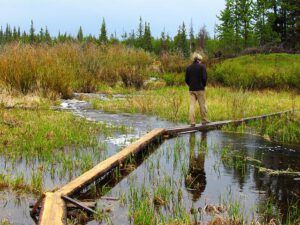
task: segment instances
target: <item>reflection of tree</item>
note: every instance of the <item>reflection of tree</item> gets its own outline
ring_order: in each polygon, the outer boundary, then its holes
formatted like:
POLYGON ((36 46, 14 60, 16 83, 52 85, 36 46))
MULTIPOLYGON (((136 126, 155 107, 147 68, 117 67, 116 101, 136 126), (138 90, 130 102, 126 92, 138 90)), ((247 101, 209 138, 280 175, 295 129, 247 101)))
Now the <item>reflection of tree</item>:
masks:
POLYGON ((190 148, 189 166, 188 173, 185 179, 185 185, 187 189, 193 196, 193 201, 197 201, 200 197, 202 192, 205 190, 206 184, 206 176, 204 167, 205 157, 207 145, 207 134, 203 132, 201 135, 201 139, 200 146, 197 145, 197 151, 195 148, 196 142, 195 133, 191 133, 190 136, 189 140, 190 148))

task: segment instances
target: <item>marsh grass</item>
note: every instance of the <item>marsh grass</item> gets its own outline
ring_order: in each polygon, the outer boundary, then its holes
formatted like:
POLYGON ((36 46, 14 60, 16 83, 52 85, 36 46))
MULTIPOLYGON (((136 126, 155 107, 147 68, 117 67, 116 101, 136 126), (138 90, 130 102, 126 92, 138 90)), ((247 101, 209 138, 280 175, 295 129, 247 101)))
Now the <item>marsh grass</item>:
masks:
MULTIPOLYGON (((220 87, 208 87, 206 92, 209 118, 214 121, 217 120, 231 119, 264 114, 292 108, 293 106, 297 108, 300 106, 300 98, 297 94, 295 97, 292 93, 287 92, 263 91, 246 91, 220 87)), ((136 96, 128 96, 127 100, 104 101, 100 100, 93 100, 94 102, 93 106, 98 109, 102 109, 111 112, 145 113, 145 114, 154 115, 176 122, 188 122, 189 98, 189 94, 186 87, 167 87, 156 90, 142 91, 136 96), (172 112, 176 111, 176 117, 172 112), (173 104, 175 100, 177 104, 173 104)), ((197 111, 198 120, 200 123, 199 111, 197 111)))
POLYGON ((119 45, 105 46, 100 46, 92 44, 64 43, 62 44, 44 45, 11 44, 3 46, 0 50, 0 72, 1 76, 0 83, 10 90, 16 90, 24 94, 36 92, 44 96, 54 99, 58 97, 68 98, 72 96, 73 91, 90 92, 97 90, 97 85, 102 84, 114 85, 121 81, 127 87, 132 86, 136 88, 140 88, 147 77, 147 72, 154 59, 150 54, 142 50, 134 49, 119 45))
MULTIPOLYGON (((206 92, 208 109, 208 116, 211 121, 215 121, 231 119, 236 119, 276 112, 300 107, 300 96, 296 95, 292 92, 266 90, 264 91, 247 91, 221 87, 208 87, 206 92)), ((129 96, 124 100, 104 101, 97 99, 90 99, 94 108, 116 113, 120 112, 137 113, 142 113, 157 116, 161 118, 176 122, 188 123, 189 99, 188 91, 186 87, 166 87, 156 90, 140 91, 139 95, 129 96)), ((280 117, 269 118, 262 122, 258 121, 252 123, 257 133, 270 136, 271 139, 287 143, 299 143, 299 114, 295 113, 280 117)), ((199 109, 196 110, 196 121, 200 122, 200 116, 199 109)), ((239 129, 244 132, 242 125, 239 129)), ((229 127, 223 129, 230 130, 229 127)))
POLYGON ((123 134, 127 133, 128 129, 123 126, 113 126, 103 123, 90 122, 84 119, 75 116, 68 112, 51 110, 48 102, 42 99, 37 102, 35 98, 33 103, 25 103, 27 97, 20 97, 14 102, 19 102, 22 107, 20 108, 14 104, 13 108, 0 107, 0 153, 1 157, 4 161, 5 172, 1 173, 0 180, 0 188, 8 188, 17 191, 29 192, 38 194, 42 192, 46 187, 45 179, 51 179, 56 182, 64 180, 68 181, 72 179, 77 175, 91 168, 102 159, 106 155, 106 144, 98 138, 111 136, 116 132, 123 134), (23 164, 28 168, 24 172, 19 170, 19 164, 23 164))
POLYGON ((233 126, 229 125, 222 128, 225 131, 231 131, 243 133, 248 133, 255 134, 259 135, 268 140, 277 141, 275 142, 283 143, 300 144, 300 111, 295 111, 295 112, 287 114, 272 118, 268 118, 261 120, 251 122, 247 124, 243 124, 239 126, 233 126))
POLYGON ((216 64, 215 67, 210 70, 210 80, 226 86, 248 89, 256 89, 271 88, 282 89, 293 88, 299 90, 300 84, 300 55, 298 54, 291 55, 291 54, 258 54, 254 55, 248 55, 226 60, 220 64, 216 64))
POLYGON ((0 123, 1 131, 0 142, 1 146, 0 151, 1 155, 5 155, 15 157, 22 155, 37 156, 41 158, 46 158, 50 156, 49 153, 63 148, 67 146, 91 146, 96 144, 96 140, 88 137, 93 137, 101 131, 102 125, 85 121, 85 120, 74 117, 72 114, 65 112, 59 112, 51 110, 32 110, 12 109, 8 110, 4 109, 0 109, 0 123))
POLYGON ((23 173, 20 173, 13 176, 9 174, 0 174, 0 190, 9 188, 13 190, 13 191, 20 192, 24 193, 24 192, 28 193, 41 194, 43 190, 41 184, 42 181, 35 178, 32 178, 31 183, 26 181, 23 173), (34 179, 34 184, 33 182, 34 179))

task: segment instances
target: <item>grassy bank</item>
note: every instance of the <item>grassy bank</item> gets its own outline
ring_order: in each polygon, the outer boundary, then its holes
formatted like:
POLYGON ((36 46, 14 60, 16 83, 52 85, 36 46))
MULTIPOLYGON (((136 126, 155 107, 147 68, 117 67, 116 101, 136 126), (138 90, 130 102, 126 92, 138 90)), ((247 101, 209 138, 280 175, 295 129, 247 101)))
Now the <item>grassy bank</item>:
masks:
POLYGON ((284 143, 288 143, 300 145, 300 112, 299 111, 289 114, 285 114, 279 117, 272 118, 268 118, 263 120, 255 121, 248 124, 244 124, 239 126, 227 126, 222 129, 226 131, 231 131, 245 133, 250 132, 248 133, 256 134, 260 135, 269 140, 272 140, 278 142, 284 143))
POLYGON ((291 55, 293 54, 270 54, 266 55, 262 54, 258 54, 249 56, 249 55, 227 60, 219 64, 216 64, 210 71, 210 81, 218 83, 227 86, 239 88, 254 89, 262 89, 267 88, 284 89, 291 88, 300 90, 300 54, 291 55))
MULTIPOLYGON (((292 93, 283 91, 277 92, 269 90, 261 91, 244 91, 221 87, 208 87, 206 92, 208 109, 208 116, 211 121, 242 118, 252 116, 265 114, 300 107, 300 96, 292 93)), ((188 123, 189 99, 189 94, 186 87, 166 87, 156 90, 142 91, 137 95, 131 96, 124 100, 103 101, 94 99, 90 100, 94 108, 112 112, 144 113, 150 115, 155 115, 165 119, 177 122, 188 123)), ((265 130, 270 136, 285 142, 299 142, 299 136, 297 133, 300 127, 297 121, 299 115, 297 114, 287 120, 283 119, 282 122, 273 123, 278 120, 275 118, 265 123, 265 126, 270 128, 265 130), (287 139, 286 135, 293 135, 287 139), (277 129, 280 125, 283 129, 277 129), (291 122, 291 120, 296 122, 291 122), (270 133, 272 129, 272 134, 270 133)), ((200 122, 199 111, 196 113, 198 122, 200 122)))
POLYGON ((0 189, 7 188, 17 191, 35 193, 41 193, 45 188, 49 188, 49 180, 57 182, 71 179, 89 169, 99 162, 101 157, 105 157, 105 143, 97 139, 100 135, 104 137, 111 136, 113 132, 127 133, 126 128, 112 126, 102 123, 90 122, 82 118, 76 117, 71 112, 59 111, 55 111, 50 108, 49 101, 37 97, 27 96, 6 96, 0 95, 0 131, 0 154, 5 170, 0 173, 0 189), (25 170, 20 169, 20 165, 25 166, 25 170), (44 184, 47 179, 48 184, 44 184))

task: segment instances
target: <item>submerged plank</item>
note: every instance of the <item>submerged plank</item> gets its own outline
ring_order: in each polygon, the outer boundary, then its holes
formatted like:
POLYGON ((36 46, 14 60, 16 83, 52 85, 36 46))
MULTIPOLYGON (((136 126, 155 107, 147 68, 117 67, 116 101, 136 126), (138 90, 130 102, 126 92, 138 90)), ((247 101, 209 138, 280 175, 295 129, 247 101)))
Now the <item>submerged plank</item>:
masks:
POLYGON ((166 131, 163 129, 155 129, 150 132, 128 146, 121 151, 117 153, 109 158, 103 161, 90 170, 86 172, 72 181, 61 188, 55 193, 62 195, 67 195, 69 196, 92 182, 100 176, 103 175, 110 170, 120 164, 128 157, 138 152, 145 147, 155 139, 161 136, 166 131))
MULTIPOLYGON (((97 204, 96 202, 90 201, 83 201, 85 202, 81 202, 84 206, 94 209, 95 209, 95 208, 97 204)), ((71 203, 66 203, 66 206, 67 210, 78 209, 78 206, 75 205, 71 203)), ((32 208, 32 210, 35 206, 35 204, 31 203, 29 206, 29 208, 32 208)), ((41 207, 41 205, 40 205, 36 207, 36 210, 39 210, 41 207)))
POLYGON ((64 199, 66 201, 71 203, 82 209, 91 214, 96 214, 96 211, 86 206, 86 205, 79 201, 71 198, 67 196, 61 196, 63 200, 64 199))
POLYGON ((64 201, 59 194, 55 193, 47 192, 44 199, 42 206, 41 212, 39 218, 39 225, 62 225, 66 224, 66 206, 64 201))

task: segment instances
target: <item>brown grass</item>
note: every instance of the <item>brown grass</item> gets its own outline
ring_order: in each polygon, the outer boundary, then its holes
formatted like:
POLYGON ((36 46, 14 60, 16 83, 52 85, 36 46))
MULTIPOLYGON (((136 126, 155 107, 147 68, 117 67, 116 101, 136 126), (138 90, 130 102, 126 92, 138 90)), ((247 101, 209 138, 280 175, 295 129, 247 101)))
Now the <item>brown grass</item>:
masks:
POLYGON ((65 43, 63 44, 56 44, 52 46, 46 45, 40 45, 12 44, 3 46, 0 50, 0 75, 1 73, 0 85, 9 90, 15 90, 25 94, 37 92, 43 95, 54 99, 58 97, 68 98, 72 96, 73 91, 91 92, 96 90, 98 85, 102 83, 113 85, 122 80, 126 86, 133 86, 138 88, 142 86, 147 74, 147 70, 153 62, 154 57, 142 50, 132 49, 120 45, 110 46, 101 46, 90 44, 65 43))

